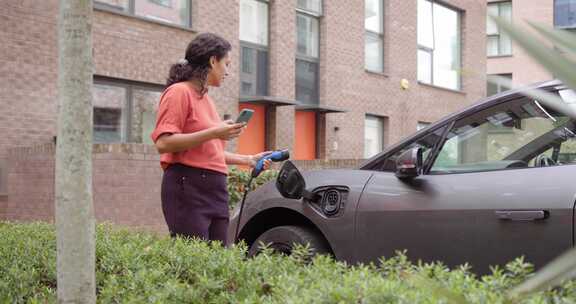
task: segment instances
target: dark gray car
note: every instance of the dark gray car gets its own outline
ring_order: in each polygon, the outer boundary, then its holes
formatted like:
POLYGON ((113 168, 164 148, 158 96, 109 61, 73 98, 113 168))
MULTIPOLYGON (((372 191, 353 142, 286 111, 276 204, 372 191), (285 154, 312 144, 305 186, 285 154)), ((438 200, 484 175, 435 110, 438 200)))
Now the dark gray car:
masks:
MULTIPOLYGON (((395 251, 406 249, 409 257, 415 260, 442 261, 451 267, 469 262, 477 272, 486 272, 489 265, 501 265, 521 255, 539 267, 574 245, 574 211, 576 190, 573 179, 576 175, 576 121, 515 90, 485 99, 418 132, 370 159, 357 169, 343 170, 324 170, 305 172, 301 180, 296 168, 286 168, 279 176, 278 184, 284 195, 271 182, 248 195, 241 219, 239 237, 248 243, 251 253, 257 253, 260 242, 267 243, 276 250, 289 253, 293 243, 310 243, 316 251, 332 254, 338 259, 353 263, 375 261, 382 256, 392 257, 395 251), (297 188, 305 181, 305 192, 297 188)), ((576 95, 556 81, 534 86, 559 95, 567 103, 576 105, 576 95)), ((231 219, 230 240, 234 237, 238 214, 238 208, 231 219)))

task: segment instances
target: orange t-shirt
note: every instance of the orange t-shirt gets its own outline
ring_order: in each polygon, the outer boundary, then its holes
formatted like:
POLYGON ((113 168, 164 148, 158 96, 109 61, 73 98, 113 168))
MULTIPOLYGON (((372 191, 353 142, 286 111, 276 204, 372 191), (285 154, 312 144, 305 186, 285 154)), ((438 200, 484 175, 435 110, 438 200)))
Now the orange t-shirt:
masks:
MULTIPOLYGON (((171 85, 165 90, 161 96, 157 115, 156 128, 150 136, 155 143, 161 135, 167 133, 192 133, 216 126, 222 122, 218 114, 211 98, 205 93, 201 98, 193 88, 182 82, 171 85)), ((227 174, 228 170, 225 160, 225 141, 218 139, 212 139, 194 147, 181 152, 169 153, 165 153, 161 154, 161 165, 164 170, 171 164, 176 163, 180 163, 188 166, 207 169, 227 174)))

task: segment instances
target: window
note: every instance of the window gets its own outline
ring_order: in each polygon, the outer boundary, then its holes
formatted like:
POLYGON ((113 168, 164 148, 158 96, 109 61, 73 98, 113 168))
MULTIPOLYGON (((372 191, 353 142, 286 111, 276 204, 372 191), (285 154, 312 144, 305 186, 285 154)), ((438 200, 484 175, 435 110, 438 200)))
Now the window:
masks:
POLYGON ((153 144, 150 135, 154 130, 156 123, 156 117, 157 109, 161 94, 159 89, 142 88, 136 87, 131 87, 131 117, 130 142, 138 143, 153 144))
POLYGON ((172 0, 148 0, 148 1, 153 3, 159 5, 167 7, 172 7, 172 0))
POLYGON ((297 3, 297 8, 304 11, 320 16, 322 13, 322 4, 321 0, 298 0, 297 3))
POLYGON ((191 27, 191 0, 95 0, 94 2, 96 7, 117 11, 165 23, 177 25, 185 27, 191 27))
POLYGON ((554 0, 554 23, 555 27, 560 28, 576 28, 576 0, 554 0))
POLYGON ((368 159, 369 158, 379 153, 383 150, 384 144, 384 122, 382 118, 375 116, 367 115, 365 118, 365 126, 364 135, 365 139, 364 144, 364 158, 368 159))
POLYGON ((159 101, 161 93, 161 87, 150 87, 110 81, 102 81, 96 80, 93 89, 93 122, 94 126, 93 139, 95 143, 111 143, 128 142, 152 144, 150 137, 155 125, 157 105, 159 101))
POLYGON ((296 62, 296 99, 301 102, 305 104, 318 104, 319 100, 318 87, 318 63, 310 61, 297 59, 296 62))
POLYGON ((266 48, 262 48, 251 46, 241 45, 241 66, 240 83, 241 95, 246 96, 264 96, 268 95, 268 51, 266 48))
POLYGON ((446 127, 444 126, 433 131, 433 132, 422 137, 420 137, 409 143, 399 148, 387 155, 385 155, 383 159, 373 166, 373 169, 383 171, 396 172, 396 162, 397 158, 407 151, 413 148, 418 148, 422 149, 423 163, 426 164, 431 154, 435 147, 439 144, 443 134, 446 127))
POLYGON ((317 18, 303 14, 297 14, 297 54, 300 55, 312 58, 319 58, 319 21, 317 18))
POLYGON ((418 26, 417 24, 418 48, 417 54, 418 66, 417 73, 418 81, 424 83, 455 90, 461 90, 461 80, 460 72, 461 68, 460 33, 460 13, 457 11, 444 6, 437 3, 426 0, 418 0, 418 26))
POLYGON ((319 99, 318 77, 319 71, 318 65, 319 59, 319 15, 321 12, 321 2, 310 0, 298 0, 298 11, 296 15, 297 40, 296 61, 296 99, 305 104, 319 104, 319 99))
POLYGON ((382 0, 365 0, 365 31, 366 29, 365 38, 365 68, 370 71, 383 72, 383 5, 382 0))
POLYGON ((263 1, 253 0, 240 0, 240 40, 243 41, 265 46, 269 45, 268 44, 268 3, 263 1))
POLYGON ((576 92, 573 90, 567 89, 563 89, 558 92, 563 101, 571 105, 576 105, 576 92))
MULTIPOLYGON (((557 146, 550 149, 543 154, 550 155, 555 164, 567 164, 576 162, 576 139, 571 139, 573 140, 568 140, 562 143, 559 148, 557 146)), ((568 89, 563 89, 558 92, 562 100, 573 107, 576 106, 576 92, 572 90, 568 89)))
POLYGON ((131 4, 132 0, 95 0, 94 3, 97 6, 119 11, 124 11, 128 12, 130 7, 132 6, 131 4))
POLYGON ((525 97, 518 98, 475 113, 458 121, 448 133, 444 146, 440 149, 439 153, 431 169, 431 173, 450 173, 484 171, 515 168, 535 167, 564 164, 574 161, 576 154, 576 122, 562 114, 550 110, 536 100, 525 97), (508 132, 492 132, 496 128, 508 128, 508 132))
POLYGON ((417 131, 427 128, 431 123, 427 122, 418 122, 417 125, 417 131))
POLYGON ((510 83, 512 80, 512 74, 498 74, 496 75, 488 75, 487 78, 487 96, 491 96, 508 90, 511 88, 506 84, 501 82, 497 80, 501 78, 505 78, 508 79, 510 83))
POLYGON ((511 55, 512 51, 512 42, 508 34, 500 30, 497 25, 489 16, 499 17, 511 23, 512 21, 512 2, 497 2, 495 3, 489 3, 487 9, 487 16, 486 27, 487 39, 486 43, 487 47, 487 56, 496 56, 511 55))
POLYGON ((268 60, 268 12, 269 10, 267 1, 259 0, 240 0, 240 29, 241 59, 240 88, 242 96, 263 96, 268 95, 268 69, 269 65, 268 60))
POLYGON ((93 103, 94 107, 93 112, 93 124, 94 130, 93 134, 94 142, 98 143, 117 142, 126 142, 127 110, 126 112, 127 100, 127 88, 100 84, 95 84, 93 90, 93 103))

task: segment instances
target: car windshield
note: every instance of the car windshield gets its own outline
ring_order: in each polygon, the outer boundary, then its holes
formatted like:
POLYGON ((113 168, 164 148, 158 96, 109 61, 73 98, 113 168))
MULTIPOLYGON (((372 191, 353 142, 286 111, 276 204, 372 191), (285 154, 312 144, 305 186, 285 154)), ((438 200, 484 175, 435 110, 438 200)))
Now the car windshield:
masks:
MULTIPOLYGON (((527 97, 518 97, 480 111, 459 120, 448 133, 447 138, 431 168, 431 173, 447 173, 494 170, 516 167, 528 167, 556 165, 571 163, 576 160, 576 132, 574 120, 562 114, 549 109, 537 100, 527 97)), ((565 102, 572 105, 576 99, 573 91, 565 90, 558 92, 565 102)))

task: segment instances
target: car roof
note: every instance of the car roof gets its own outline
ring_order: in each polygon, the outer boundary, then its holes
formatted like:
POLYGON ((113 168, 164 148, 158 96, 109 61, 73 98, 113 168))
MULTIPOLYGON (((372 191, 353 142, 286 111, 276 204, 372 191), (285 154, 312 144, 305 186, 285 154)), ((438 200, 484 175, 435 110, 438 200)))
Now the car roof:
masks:
POLYGON ((522 94, 523 92, 535 89, 545 89, 562 85, 562 82, 558 80, 549 80, 531 84, 506 91, 487 97, 483 98, 476 102, 460 110, 447 115, 429 126, 410 135, 404 138, 366 161, 359 166, 359 169, 365 169, 371 166, 375 162, 379 160, 382 156, 413 140, 418 137, 421 137, 422 135, 432 133, 449 121, 456 120, 463 116, 467 115, 471 112, 475 112, 501 102, 503 102, 522 94))

